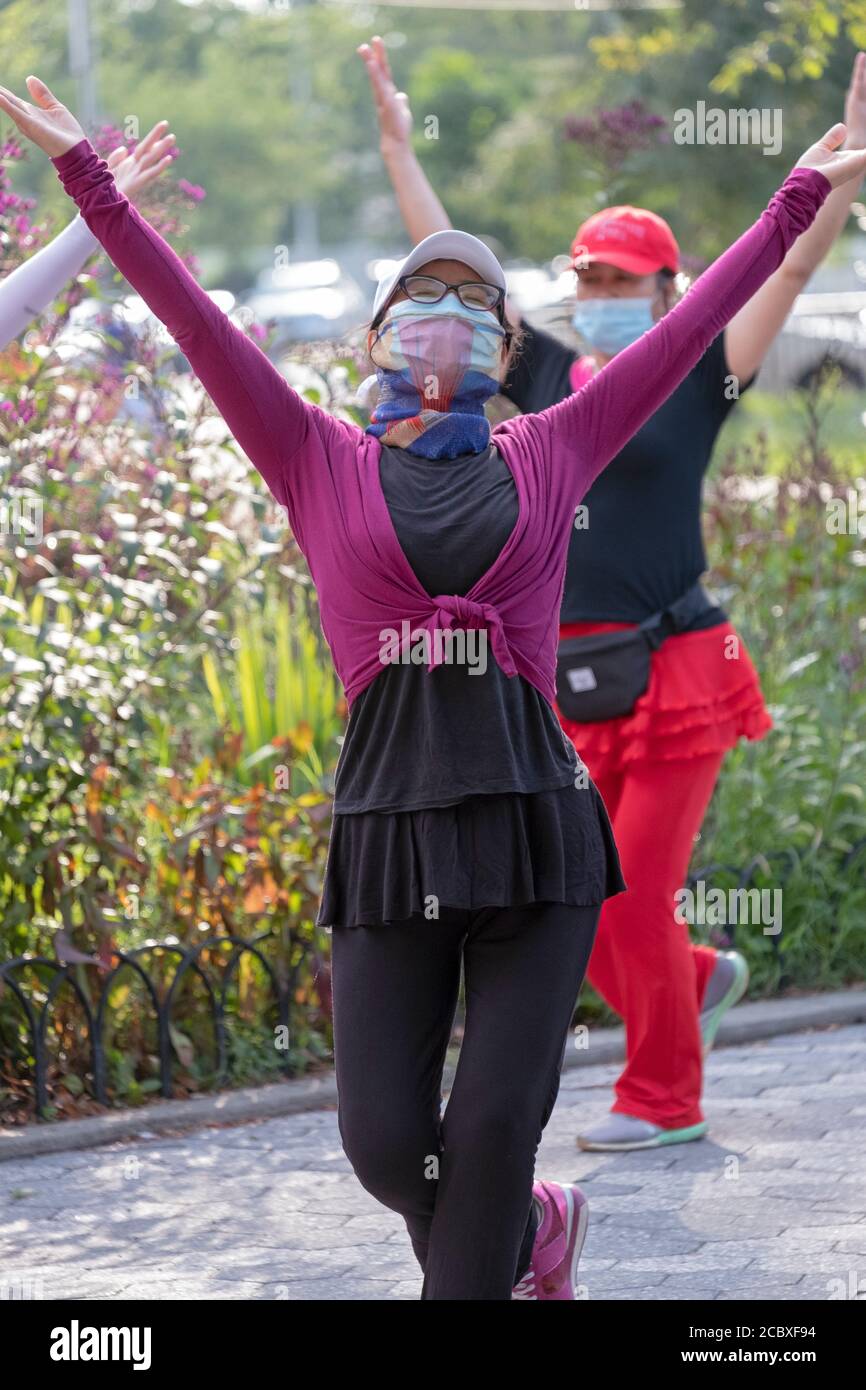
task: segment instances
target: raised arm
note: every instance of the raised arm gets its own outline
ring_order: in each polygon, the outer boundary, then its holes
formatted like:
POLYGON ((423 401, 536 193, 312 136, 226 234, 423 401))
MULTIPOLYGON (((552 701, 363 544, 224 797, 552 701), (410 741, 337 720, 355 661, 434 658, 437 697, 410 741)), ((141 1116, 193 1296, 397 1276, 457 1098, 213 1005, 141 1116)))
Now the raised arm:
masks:
POLYGON ((413 150, 411 140, 413 122, 407 94, 396 90, 384 41, 376 35, 370 45, 362 44, 357 51, 365 64, 375 105, 380 132, 380 150, 391 180, 405 226, 412 242, 416 244, 437 231, 449 229, 452 224, 413 150))
POLYGON ((37 105, 31 106, 0 86, 0 107, 10 115, 24 134, 49 153, 67 192, 75 201, 88 225, 115 264, 182 349, 234 435, 279 502, 289 507, 287 464, 305 449, 313 418, 323 415, 297 395, 257 346, 212 301, 168 245, 119 191, 107 164, 97 156, 75 119, 38 79, 30 77, 27 86, 37 105))
MULTIPOLYGON (((0 284, 0 351, 26 330, 51 304, 99 248, 99 242, 79 215, 47 245, 7 276, 0 284)), ((166 135, 167 121, 157 124, 131 152, 122 147, 112 153, 107 162, 120 189, 132 200, 158 177, 170 162, 167 153, 174 137, 166 135)))
POLYGON ((723 327, 779 265, 796 238, 810 225, 831 188, 866 172, 866 151, 836 153, 846 134, 844 125, 838 125, 805 153, 756 223, 704 272, 677 305, 636 342, 620 352, 577 393, 533 418, 546 421, 551 431, 551 445, 576 464, 575 485, 578 501, 597 475, 685 377, 723 327))
MULTIPOLYGON (((375 35, 370 45, 362 44, 357 50, 366 67, 376 110, 380 133, 380 150, 393 187, 405 228, 414 245, 438 231, 452 229, 452 222, 413 150, 411 140, 413 120, 408 95, 397 90, 392 74, 385 44, 381 37, 375 35)), ((505 308, 509 320, 516 328, 522 325, 522 317, 514 302, 507 298, 505 308)))
MULTIPOLYGON (((796 300, 847 224, 853 202, 858 196, 863 175, 833 188, 811 226, 797 240, 788 252, 781 265, 730 322, 725 331, 725 356, 731 371, 741 381, 747 380, 759 369, 770 346, 782 328, 796 300)), ((844 121, 848 132, 843 147, 852 151, 866 146, 866 53, 860 52, 856 55, 845 105, 844 121)))
POLYGON ((99 248, 99 244, 79 215, 42 249, 5 277, 0 286, 0 351, 20 335, 44 312, 99 248))

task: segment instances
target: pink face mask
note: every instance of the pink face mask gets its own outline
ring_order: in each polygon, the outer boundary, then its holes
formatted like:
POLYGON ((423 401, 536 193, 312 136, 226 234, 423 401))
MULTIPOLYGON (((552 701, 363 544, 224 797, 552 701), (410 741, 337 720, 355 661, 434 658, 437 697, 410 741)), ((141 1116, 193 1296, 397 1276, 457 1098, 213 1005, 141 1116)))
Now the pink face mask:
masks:
POLYGON ((494 312, 466 309, 455 296, 449 295, 437 303, 421 304, 411 300, 402 301, 389 310, 371 350, 371 358, 381 373, 404 373, 422 399, 425 408, 447 411, 460 393, 467 376, 472 373, 474 396, 481 385, 475 378, 489 378, 492 394, 499 388, 498 376, 505 333, 494 312))

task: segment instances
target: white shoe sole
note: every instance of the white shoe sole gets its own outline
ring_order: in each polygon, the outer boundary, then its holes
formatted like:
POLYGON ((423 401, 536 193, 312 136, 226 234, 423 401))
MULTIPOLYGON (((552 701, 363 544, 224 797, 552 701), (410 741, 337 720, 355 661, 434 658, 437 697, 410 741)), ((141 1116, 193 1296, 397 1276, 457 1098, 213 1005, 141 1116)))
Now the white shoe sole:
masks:
POLYGON ((576 1214, 577 1222, 577 1229, 574 1246, 570 1276, 572 1288, 576 1290, 578 1279, 578 1266, 588 1227, 589 1209, 589 1203, 585 1199, 579 1206, 575 1203, 573 1187, 567 1187, 568 1219, 567 1228, 570 1237, 576 1214))

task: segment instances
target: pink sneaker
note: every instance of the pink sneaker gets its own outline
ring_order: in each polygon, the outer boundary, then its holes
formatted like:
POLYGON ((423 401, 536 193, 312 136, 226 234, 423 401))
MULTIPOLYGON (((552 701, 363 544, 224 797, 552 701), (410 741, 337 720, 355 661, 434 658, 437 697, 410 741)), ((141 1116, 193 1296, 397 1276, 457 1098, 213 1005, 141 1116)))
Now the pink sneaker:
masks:
POLYGON ((557 1183, 536 1181, 533 1185, 533 1195, 542 1205, 543 1215, 536 1234, 529 1268, 512 1292, 512 1300, 574 1300, 578 1263, 585 1238, 588 1221, 588 1200, 577 1184, 563 1186, 557 1183))

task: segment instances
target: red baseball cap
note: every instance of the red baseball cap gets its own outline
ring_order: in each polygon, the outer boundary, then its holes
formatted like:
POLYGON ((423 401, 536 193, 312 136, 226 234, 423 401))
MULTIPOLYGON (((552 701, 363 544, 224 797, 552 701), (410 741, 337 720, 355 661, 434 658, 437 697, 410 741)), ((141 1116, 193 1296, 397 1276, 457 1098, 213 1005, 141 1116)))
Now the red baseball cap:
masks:
POLYGON ((580 226, 571 248, 572 263, 586 265, 600 262, 611 264, 636 275, 643 275, 664 269, 674 272, 679 271, 679 248, 669 225, 663 218, 645 209, 624 205, 604 209, 594 214, 580 226))

